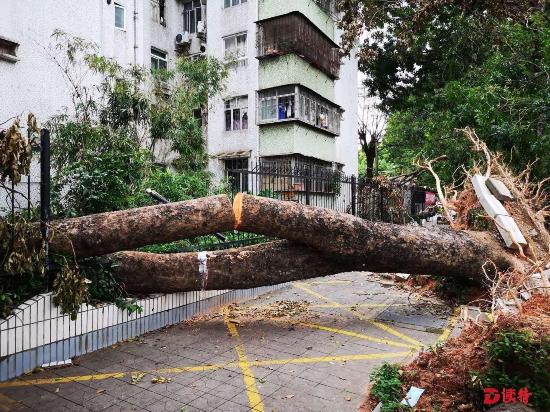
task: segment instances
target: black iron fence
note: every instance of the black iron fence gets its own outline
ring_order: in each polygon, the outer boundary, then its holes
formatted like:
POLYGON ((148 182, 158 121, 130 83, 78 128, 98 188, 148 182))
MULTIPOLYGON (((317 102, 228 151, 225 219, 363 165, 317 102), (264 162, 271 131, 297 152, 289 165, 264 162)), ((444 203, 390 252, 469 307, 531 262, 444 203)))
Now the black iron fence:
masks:
MULTIPOLYGON (((255 164, 250 164, 247 159, 233 159, 225 162, 225 175, 229 193, 232 198, 239 192, 245 192, 250 194, 325 208, 356 216, 367 220, 400 224, 404 224, 416 219, 420 212, 425 209, 425 197, 426 189, 408 184, 402 184, 381 178, 367 179, 345 174, 337 168, 333 169, 320 162, 304 162, 293 159, 281 161, 262 160, 255 164)), ((210 236, 194 239, 193 244, 187 251, 216 250, 245 246, 266 241, 267 237, 234 231, 222 234, 222 238, 210 236)))

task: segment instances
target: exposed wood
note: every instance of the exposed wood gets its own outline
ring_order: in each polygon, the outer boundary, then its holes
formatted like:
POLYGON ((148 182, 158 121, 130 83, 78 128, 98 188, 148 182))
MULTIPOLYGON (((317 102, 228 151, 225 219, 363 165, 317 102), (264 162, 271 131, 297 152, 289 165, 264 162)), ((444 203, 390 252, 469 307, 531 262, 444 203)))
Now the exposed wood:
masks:
POLYGON ((179 240, 233 229, 234 216, 230 199, 225 194, 186 201, 132 209, 98 214, 51 222, 53 237, 50 244, 50 250, 54 253, 74 254, 79 257, 96 256, 124 250, 131 250, 142 246, 179 240))
POLYGON ((282 238, 310 246, 320 252, 328 253, 332 257, 353 265, 356 270, 366 270, 378 272, 404 272, 412 274, 422 274, 464 277, 478 277, 482 275, 482 266, 488 260, 493 261, 498 269, 505 270, 511 267, 521 267, 521 262, 512 255, 507 253, 496 239, 489 233, 458 231, 418 227, 417 226, 370 222, 348 215, 329 210, 294 203, 242 194, 237 194, 234 203, 236 229, 282 238))
POLYGON ((296 280, 335 274, 349 270, 350 266, 328 259, 317 252, 305 246, 290 243, 286 241, 278 241, 243 248, 212 252, 168 254, 163 255, 139 252, 121 252, 109 257, 113 263, 116 277, 129 293, 168 293, 201 290, 243 289, 278 284, 296 280))

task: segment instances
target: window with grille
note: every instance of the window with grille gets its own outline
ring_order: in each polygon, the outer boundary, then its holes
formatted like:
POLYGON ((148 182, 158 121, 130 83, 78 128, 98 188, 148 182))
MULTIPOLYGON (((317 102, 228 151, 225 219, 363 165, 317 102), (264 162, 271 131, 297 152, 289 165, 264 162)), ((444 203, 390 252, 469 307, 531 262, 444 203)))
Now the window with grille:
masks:
POLYGON ((225 109, 225 127, 226 131, 237 130, 244 130, 248 129, 248 96, 242 96, 226 100, 224 101, 225 109))
POLYGON ((183 19, 183 30, 192 33, 197 33, 197 28, 198 22, 203 21, 203 10, 200 0, 194 0, 188 2, 184 4, 183 19))
POLYGON ((258 91, 259 123, 269 123, 293 120, 298 120, 320 129, 325 130, 333 134, 338 135, 340 131, 341 110, 338 106, 323 98, 306 88, 296 85, 292 85, 258 91))
POLYGON ((225 60, 231 62, 235 62, 237 67, 246 66, 247 64, 247 33, 241 33, 230 36, 224 38, 224 51, 225 60))

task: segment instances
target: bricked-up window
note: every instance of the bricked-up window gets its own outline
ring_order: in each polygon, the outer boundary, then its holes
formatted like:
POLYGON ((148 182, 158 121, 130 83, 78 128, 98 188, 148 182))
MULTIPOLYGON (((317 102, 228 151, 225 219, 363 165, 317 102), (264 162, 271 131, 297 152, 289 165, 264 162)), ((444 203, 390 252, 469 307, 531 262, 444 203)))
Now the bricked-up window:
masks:
POLYGON ((237 130, 244 130, 248 129, 248 96, 242 96, 230 99, 224 101, 225 109, 225 125, 226 131, 237 130))
POLYGON ((339 135, 340 131, 340 122, 342 111, 340 107, 316 94, 312 91, 302 86, 292 85, 258 91, 259 124, 296 120, 300 121, 335 135, 339 135))
POLYGON ((247 3, 247 0, 224 0, 224 8, 227 8, 241 4, 247 3))
POLYGON ((332 78, 339 78, 340 60, 338 46, 303 15, 299 13, 293 13, 258 22, 257 40, 259 59, 291 54, 296 54, 332 78))
POLYGON ((0 37, 0 59, 12 62, 16 62, 18 60, 17 55, 17 49, 19 44, 6 38, 0 37))

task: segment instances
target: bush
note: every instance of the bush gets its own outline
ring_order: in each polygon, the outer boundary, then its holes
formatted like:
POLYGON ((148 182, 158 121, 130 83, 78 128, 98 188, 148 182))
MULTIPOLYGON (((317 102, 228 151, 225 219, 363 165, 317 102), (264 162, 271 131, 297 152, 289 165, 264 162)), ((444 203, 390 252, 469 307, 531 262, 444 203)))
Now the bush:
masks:
POLYGON ((518 389, 526 387, 533 394, 529 401, 539 410, 550 410, 550 389, 549 385, 550 379, 550 340, 536 341, 528 332, 504 331, 498 334, 497 339, 487 344, 487 356, 490 363, 489 367, 480 377, 483 387, 508 388, 518 389))
POLYGON ((370 393, 374 398, 383 404, 382 408, 382 412, 391 412, 398 411, 403 409, 403 405, 400 404, 401 396, 401 388, 402 384, 399 366, 384 362, 385 363, 371 373, 370 378, 372 383, 372 387, 370 393))

